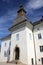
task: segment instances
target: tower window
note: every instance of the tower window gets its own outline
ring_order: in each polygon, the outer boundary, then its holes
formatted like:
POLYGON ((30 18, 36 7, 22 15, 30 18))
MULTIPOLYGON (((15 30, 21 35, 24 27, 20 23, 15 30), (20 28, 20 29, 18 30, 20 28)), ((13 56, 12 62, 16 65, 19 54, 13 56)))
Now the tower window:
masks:
POLYGON ((19 34, 16 34, 16 40, 19 40, 19 34))

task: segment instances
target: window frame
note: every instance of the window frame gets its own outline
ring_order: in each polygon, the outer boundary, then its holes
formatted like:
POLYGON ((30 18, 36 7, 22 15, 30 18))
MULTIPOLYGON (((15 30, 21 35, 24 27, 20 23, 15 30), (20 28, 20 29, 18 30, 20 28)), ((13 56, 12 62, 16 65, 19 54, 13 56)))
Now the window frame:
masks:
POLYGON ((19 40, 19 34, 16 34, 16 40, 19 40))
POLYGON ((41 33, 38 33, 38 39, 42 39, 42 37, 41 33))
POLYGON ((43 46, 40 46, 40 52, 43 52, 43 46))

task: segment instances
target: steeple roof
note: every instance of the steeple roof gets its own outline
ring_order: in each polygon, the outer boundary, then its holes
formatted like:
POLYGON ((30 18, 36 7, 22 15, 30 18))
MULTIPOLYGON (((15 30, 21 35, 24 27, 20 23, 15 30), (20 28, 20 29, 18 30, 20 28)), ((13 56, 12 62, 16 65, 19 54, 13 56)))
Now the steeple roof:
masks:
POLYGON ((16 26, 18 25, 25 22, 26 20, 27 22, 26 12, 23 6, 21 5, 19 8, 18 12, 17 10, 18 15, 14 22, 12 27, 8 29, 10 30, 14 27, 18 27, 16 26))
POLYGON ((20 6, 17 12, 18 14, 18 16, 25 16, 26 14, 26 12, 23 6, 24 5, 20 5, 20 6))
POLYGON ((20 5, 18 12, 17 10, 18 13, 23 10, 26 14, 26 11, 25 10, 23 6, 24 5, 20 5))

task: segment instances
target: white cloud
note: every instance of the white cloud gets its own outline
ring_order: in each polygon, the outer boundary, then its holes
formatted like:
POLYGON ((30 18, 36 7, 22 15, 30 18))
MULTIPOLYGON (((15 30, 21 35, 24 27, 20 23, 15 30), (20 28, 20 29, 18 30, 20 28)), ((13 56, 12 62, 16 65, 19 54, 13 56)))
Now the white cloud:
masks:
MULTIPOLYGON (((0 17, 0 31, 5 31, 5 30, 8 30, 8 24, 5 25, 4 24, 7 23, 7 22, 10 23, 11 20, 12 20, 12 23, 15 18, 16 17, 17 13, 16 13, 16 10, 13 9, 13 10, 8 11, 6 14, 0 17), (4 25, 4 26, 3 25, 4 25)), ((3 32, 0 32, 0 34, 5 34, 3 32)))
POLYGON ((4 15, 0 17, 0 25, 4 23, 9 22, 11 20, 15 19, 15 18, 17 14, 16 15, 16 10, 12 10, 10 11, 9 11, 4 15))
POLYGON ((30 9, 38 9, 42 7, 43 7, 43 0, 31 0, 26 4, 26 8, 29 10, 30 9))

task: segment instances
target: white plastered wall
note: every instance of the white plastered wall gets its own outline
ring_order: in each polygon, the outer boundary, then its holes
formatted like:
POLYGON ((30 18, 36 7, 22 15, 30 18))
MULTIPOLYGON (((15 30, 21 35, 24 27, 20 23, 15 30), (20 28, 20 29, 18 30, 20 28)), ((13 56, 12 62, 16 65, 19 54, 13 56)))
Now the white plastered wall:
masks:
POLYGON ((43 57, 43 52, 40 52, 40 46, 43 46, 43 27, 43 23, 41 23, 35 26, 34 27, 34 36, 35 44, 36 54, 37 64, 41 64, 40 65, 42 64, 41 58, 43 57), (42 38, 42 39, 38 39, 38 34, 41 34, 42 38), (39 60, 40 60, 40 61, 39 62, 39 60))
POLYGON ((33 57, 33 61, 35 65, 35 57, 34 46, 34 42, 32 29, 33 29, 32 23, 31 25, 28 21, 27 23, 26 31, 27 39, 27 44, 28 56, 28 64, 31 65, 32 65, 32 60, 31 60, 33 57), (31 36, 28 35, 32 34, 31 35, 31 36))
POLYGON ((7 60, 7 55, 5 58, 4 53, 6 50, 6 53, 9 47, 10 39, 8 40, 4 40, 2 41, 1 50, 1 62, 6 62, 7 60), (5 45, 6 42, 6 47, 5 45))
POLYGON ((11 62, 14 58, 15 60, 15 57, 13 55, 14 50, 17 44, 20 50, 20 57, 19 61, 25 64, 28 64, 28 59, 27 52, 27 48, 26 35, 26 30, 24 26, 23 28, 21 28, 17 30, 16 29, 13 33, 12 31, 11 40, 11 55, 10 60, 11 62), (19 34, 19 40, 16 40, 16 34, 19 34))

